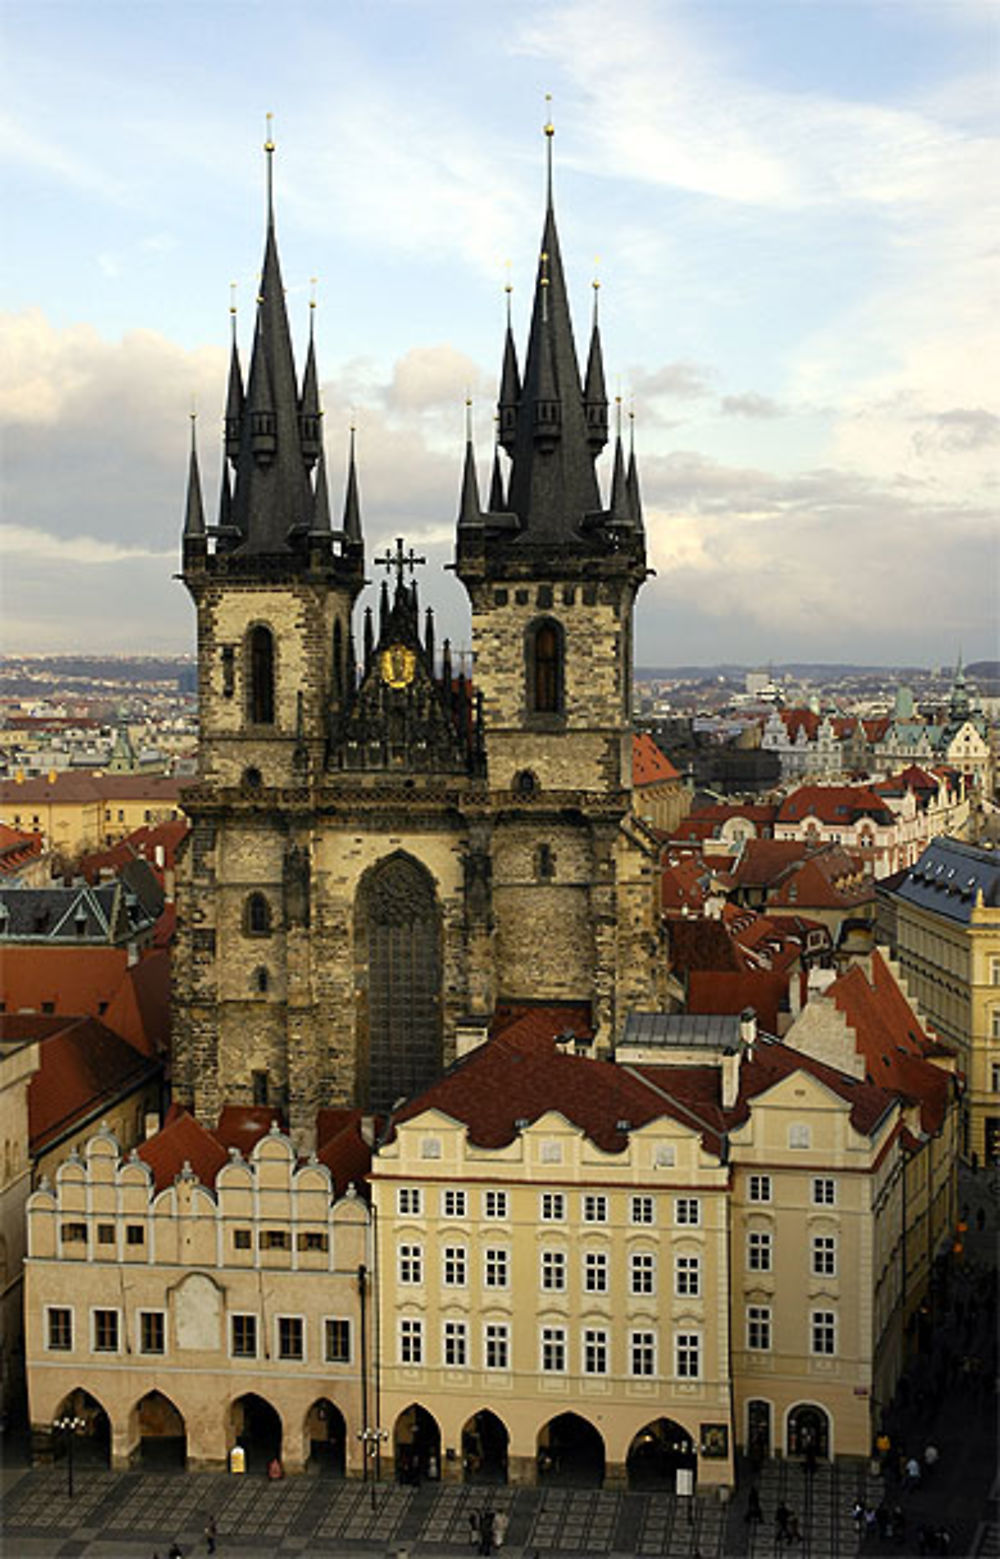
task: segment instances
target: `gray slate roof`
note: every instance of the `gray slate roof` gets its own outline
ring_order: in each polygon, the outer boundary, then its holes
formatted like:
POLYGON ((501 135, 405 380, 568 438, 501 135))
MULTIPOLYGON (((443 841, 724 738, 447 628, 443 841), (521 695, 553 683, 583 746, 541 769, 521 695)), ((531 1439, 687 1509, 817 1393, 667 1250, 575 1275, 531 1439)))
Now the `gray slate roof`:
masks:
POLYGON ((954 921, 969 923, 979 893, 986 907, 1000 907, 1000 851, 986 849, 941 836, 932 840, 914 866, 909 869, 893 896, 903 902, 913 904, 954 921))

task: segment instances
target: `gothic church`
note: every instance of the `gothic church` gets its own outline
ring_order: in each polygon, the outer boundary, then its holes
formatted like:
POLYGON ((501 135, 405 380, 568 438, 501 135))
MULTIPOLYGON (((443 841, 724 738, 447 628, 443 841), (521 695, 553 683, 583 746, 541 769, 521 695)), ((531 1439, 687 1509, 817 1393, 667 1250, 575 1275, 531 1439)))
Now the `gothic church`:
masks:
POLYGON ((447 641, 436 648, 432 613, 419 614, 412 548, 367 558, 352 441, 340 527, 331 518, 313 337, 300 381, 294 360, 277 249, 268 157, 269 213, 252 351, 245 376, 233 336, 218 524, 206 526, 196 451, 192 448, 181 576, 197 607, 200 746, 198 778, 183 798, 193 826, 180 874, 174 982, 174 1097, 213 1126, 223 1102, 280 1104, 300 1149, 313 1145, 317 1109, 345 1103, 380 1112, 429 1083, 468 1046, 485 1037, 498 1006, 543 1002, 586 1003, 598 1054, 619 1037, 628 1011, 662 1005, 654 840, 631 812, 631 673, 633 602, 648 570, 636 467, 616 433, 609 498, 603 502, 594 463, 609 439, 609 420, 596 307, 584 377, 580 376, 553 208, 549 125, 548 194, 524 366, 508 319, 499 397, 498 441, 487 504, 481 502, 471 437, 466 442, 454 565, 472 603, 472 676, 456 675, 447 641), (370 561, 387 565, 378 613, 354 619, 370 561))

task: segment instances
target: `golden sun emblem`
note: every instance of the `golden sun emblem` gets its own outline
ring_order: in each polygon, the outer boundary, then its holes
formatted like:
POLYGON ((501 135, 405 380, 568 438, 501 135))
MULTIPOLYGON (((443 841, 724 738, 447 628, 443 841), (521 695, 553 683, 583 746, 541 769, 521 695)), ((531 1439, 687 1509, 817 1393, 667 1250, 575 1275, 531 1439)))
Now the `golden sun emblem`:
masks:
POLYGON ((401 689, 407 687, 413 680, 416 664, 416 654, 410 647, 400 644, 392 644, 382 651, 380 657, 380 672, 382 679, 390 688, 401 689))

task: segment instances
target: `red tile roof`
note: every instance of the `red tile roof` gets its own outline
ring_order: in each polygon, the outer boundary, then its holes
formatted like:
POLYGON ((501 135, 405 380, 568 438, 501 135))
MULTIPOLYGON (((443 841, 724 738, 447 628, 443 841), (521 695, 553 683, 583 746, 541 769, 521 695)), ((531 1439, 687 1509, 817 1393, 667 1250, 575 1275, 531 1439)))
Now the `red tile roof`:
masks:
POLYGON ((894 818, 884 799, 868 786, 824 785, 799 786, 780 803, 776 821, 780 823, 801 821, 811 816, 827 824, 849 824, 864 816, 891 823, 894 818))
POLYGON ((739 1015, 747 1008, 753 1008, 762 1027, 772 1032, 777 1032, 779 1013, 788 1013, 789 977, 787 971, 741 969, 737 970, 693 970, 687 983, 685 1009, 690 1013, 720 1015, 739 1015))
MULTIPOLYGON (((40 1054, 40 1066, 28 1089, 30 1152, 35 1155, 110 1106, 115 1101, 158 1077, 162 1067, 94 1018, 48 1019, 57 1025, 44 1039, 40 1054)), ((24 1018, 1 1015, 0 1036, 6 1036, 10 1024, 15 1037, 21 1037, 24 1018)))
POLYGON ((865 1062, 867 1080, 895 1090, 920 1107, 924 1131, 937 1131, 945 1114, 951 1085, 947 1073, 931 1063, 930 1057, 952 1054, 923 1029, 878 949, 872 954, 870 978, 860 964, 855 964, 828 987, 826 994, 843 1014, 857 1037, 858 1050, 865 1062))
POLYGON ((119 987, 103 1015, 106 1025, 124 1037, 145 1054, 166 1057, 170 1049, 171 978, 169 953, 164 950, 152 950, 126 970, 119 987))
POLYGON ((5 947, 0 962, 0 996, 8 1015, 27 1009, 39 1012, 48 1003, 61 1018, 97 1017, 148 1056, 168 1049, 170 982, 168 953, 149 950, 130 969, 126 947, 94 946, 5 947))
POLYGON ((172 1185, 187 1163, 204 1186, 213 1187, 216 1175, 229 1160, 228 1152, 213 1134, 199 1124, 186 1110, 174 1104, 169 1111, 164 1125, 156 1135, 146 1140, 138 1149, 138 1155, 152 1170, 156 1192, 172 1185))
POLYGON ((134 831, 107 849, 82 856, 75 869, 90 882, 94 883, 106 876, 119 874, 123 866, 136 859, 145 860, 163 887, 165 873, 174 869, 177 851, 189 831, 187 819, 180 818, 142 827, 134 831), (162 863, 157 859, 162 854, 162 863))
POLYGON ((270 1131, 272 1124, 276 1123, 282 1131, 287 1130, 282 1112, 275 1106, 225 1105, 221 1112, 215 1134, 216 1138, 227 1149, 234 1146, 248 1159, 257 1142, 270 1131))
POLYGON ((638 786, 681 780, 681 775, 648 733, 633 734, 633 785, 638 786))
POLYGON ((41 855, 43 847, 43 837, 41 833, 25 832, 0 822, 0 875, 11 875, 20 870, 31 860, 41 855))
POLYGON ((344 1122, 327 1137, 318 1151, 317 1157, 330 1171, 334 1182, 336 1194, 343 1195, 351 1183, 363 1190, 370 1170, 373 1150, 362 1134, 362 1111, 350 1111, 351 1119, 344 1122))

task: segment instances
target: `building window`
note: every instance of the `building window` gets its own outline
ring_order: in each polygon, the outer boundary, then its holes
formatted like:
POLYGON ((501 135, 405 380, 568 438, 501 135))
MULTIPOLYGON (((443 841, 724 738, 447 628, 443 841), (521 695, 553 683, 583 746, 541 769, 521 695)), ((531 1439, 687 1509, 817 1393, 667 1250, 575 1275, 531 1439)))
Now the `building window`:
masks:
POLYGON ((566 1369, 566 1332, 564 1327, 543 1327, 541 1333, 541 1369, 543 1373, 564 1373, 566 1369))
POLYGON ((274 723, 274 641, 270 630, 262 625, 251 630, 249 637, 250 682, 248 716, 253 724, 269 725, 274 723))
POLYGON ((289 1230, 267 1229, 260 1233, 260 1246, 262 1250, 273 1250, 287 1251, 291 1250, 291 1235, 289 1230))
POLYGON ((145 1229, 143 1225, 139 1224, 130 1224, 126 1226, 126 1242, 127 1246, 134 1247, 143 1246, 145 1242, 145 1229))
POLYGON ((836 1317, 832 1311, 813 1311, 811 1315, 811 1352, 815 1355, 834 1355, 836 1351, 836 1317))
POLYGON ((814 1205, 830 1206, 836 1204, 836 1181, 830 1177, 814 1177, 812 1181, 812 1201, 814 1205))
POLYGON ((73 1343, 73 1319, 72 1310, 67 1307, 50 1307, 47 1311, 47 1346, 50 1351, 72 1351, 73 1343))
POLYGON ((543 714, 558 714, 562 712, 564 701, 564 635, 561 625, 553 619, 546 619, 529 627, 527 638, 528 705, 531 712, 543 714))
POLYGON ((487 1248, 484 1255, 484 1280, 486 1288, 506 1289, 508 1285, 509 1259, 508 1251, 504 1248, 487 1248))
POLYGON ((582 1214, 584 1223, 606 1223, 608 1219, 608 1199, 606 1195, 600 1194, 586 1194, 583 1198, 582 1214))
POLYGON ((583 1265, 584 1291, 588 1293, 599 1293, 603 1294, 608 1292, 608 1256, 603 1252, 585 1252, 583 1265))
POLYGON ((418 1244, 400 1244, 398 1258, 399 1283, 406 1285, 420 1284, 423 1280, 422 1263, 422 1246, 418 1244))
POLYGON ((298 1233, 297 1246, 300 1251, 317 1252, 326 1252, 328 1248, 328 1236, 325 1232, 317 1231, 306 1231, 298 1233))
POLYGON ((991 1037, 995 1040, 1000 1040, 1000 1008, 993 1010, 991 1014, 991 1037))
POLYGON ((747 1311, 747 1348, 756 1351, 768 1351, 771 1346, 771 1308, 767 1306, 748 1306, 747 1311))
POLYGON ((233 1230, 233 1243, 234 1249, 241 1250, 251 1250, 252 1241, 251 1230, 248 1228, 237 1228, 233 1230))
POLYGON ((542 1163, 551 1164, 557 1164, 562 1162, 562 1143, 555 1138, 541 1141, 540 1150, 540 1159, 542 1163))
POLYGON ((417 1217, 421 1216, 422 1206, 421 1189, 417 1187, 400 1187, 397 1191, 397 1213, 401 1216, 410 1216, 417 1217))
POLYGON ((254 1070, 251 1075, 253 1105, 258 1106, 267 1106, 269 1102, 269 1073, 265 1070, 254 1070))
POLYGON ((445 1218, 464 1218, 467 1214, 467 1192, 463 1189, 450 1189, 444 1191, 442 1197, 442 1213, 445 1218))
POLYGON ((630 1291, 632 1295, 652 1295, 655 1290, 655 1254, 647 1252, 634 1252, 630 1258, 630 1291))
POLYGON ((97 1238, 98 1245, 115 1245, 115 1225, 107 1223, 99 1223, 96 1230, 97 1238))
POLYGON ((420 1149, 420 1155, 423 1160, 435 1160, 441 1158, 442 1150, 440 1138, 435 1137, 426 1137, 421 1140, 420 1149))
POLYGON ((484 1217, 491 1219, 506 1219, 508 1215, 508 1195, 506 1191, 493 1190, 484 1192, 484 1217))
POLYGON ((770 1203, 772 1199, 772 1185, 771 1176, 764 1174, 752 1174, 749 1178, 749 1201, 755 1203, 770 1203))
POLYGON ((539 845, 535 853, 535 875, 537 879, 542 881, 551 880, 555 875, 555 858, 550 844, 544 843, 539 845))
POLYGON ((700 1293, 700 1256, 676 1256, 675 1265, 675 1292, 677 1296, 688 1297, 698 1297, 700 1293))
POLYGON ((446 1286, 466 1287, 467 1282, 467 1252, 464 1246, 449 1246, 444 1248, 443 1257, 443 1281, 446 1286))
POLYGON ((836 1240, 834 1236, 813 1236, 811 1248, 812 1264, 812 1273, 816 1276, 836 1276, 836 1240))
POLYGON ((544 1291, 564 1291, 566 1286, 566 1258, 563 1252, 551 1250, 543 1250, 541 1254, 541 1286, 544 1291))
POLYGON ((487 1323, 484 1330, 485 1356, 484 1362, 487 1369, 508 1369, 510 1356, 509 1325, 505 1323, 487 1323))
POLYGON ((747 1254, 747 1266, 749 1270, 760 1272, 770 1272, 772 1268, 772 1235, 768 1232, 750 1231, 748 1235, 747 1254))
POLYGON ((636 1225, 651 1225, 655 1222, 654 1199, 651 1195, 633 1195, 630 1199, 630 1221, 636 1225))
POLYGON ((809 1124, 798 1122, 791 1124, 788 1128, 788 1149, 809 1149, 811 1145, 811 1130, 809 1124))
POLYGON ((540 1210, 541 1221, 564 1221, 566 1214, 566 1202, 565 1195, 560 1192, 546 1192, 541 1195, 540 1210))
POLYGON ((642 1330, 630 1333, 630 1372, 633 1376, 650 1377, 656 1374, 656 1335, 654 1331, 642 1330))
POLYGON ((663 1168, 674 1167, 676 1162, 676 1150, 673 1144, 660 1143, 656 1145, 654 1152, 654 1162, 656 1167, 663 1168))
POLYGON ((699 1379, 701 1371, 701 1339, 699 1333, 677 1333, 675 1340, 675 1374, 679 1379, 699 1379))
POLYGON ((401 1365, 420 1365, 423 1361, 423 1320, 403 1318, 399 1324, 399 1359, 401 1365))
POLYGON ((990 959, 990 983, 995 986, 1000 986, 1000 958, 994 957, 990 959))
POLYGON ((254 972, 252 979, 252 989, 259 994, 263 994, 267 992, 269 988, 269 973, 265 966, 259 966, 254 972))
POLYGON ((85 1222, 66 1222, 61 1227, 61 1239, 64 1244, 81 1243, 87 1243, 87 1226, 85 1222))
POLYGON ((468 1362, 467 1333, 467 1324, 463 1321, 446 1321, 444 1325, 443 1342, 443 1359, 446 1367, 457 1368, 465 1368, 468 1362))
POLYGON ((585 1329, 583 1336, 583 1373, 589 1375, 606 1375, 608 1371, 608 1332, 602 1329, 585 1329))
POLYGON ((297 1316, 279 1316, 277 1320, 278 1338, 278 1357, 282 1360, 302 1360, 304 1356, 304 1323, 302 1318, 297 1316))
POLYGON ((165 1353, 165 1314, 161 1311, 141 1311, 139 1315, 140 1329, 140 1353, 145 1354, 161 1355, 165 1353))
POLYGON ((675 1200, 675 1223, 680 1226, 700 1226, 700 1202, 698 1198, 681 1197, 675 1200))
POLYGON ((119 1312, 115 1309, 105 1309, 94 1309, 94 1351, 118 1353, 119 1348, 119 1312))
POLYGON ((222 646, 223 694, 226 699, 233 697, 235 686, 235 654, 233 646, 222 646))
POLYGON ((324 1325, 324 1339, 325 1361, 329 1363, 347 1364, 351 1363, 351 1324, 348 1319, 336 1318, 326 1318, 324 1325))
POLYGON ((244 912, 244 931, 249 936, 265 937, 270 935, 272 929, 271 912, 269 902, 263 894, 255 892, 249 895, 245 903, 244 912))
POLYGON ((232 1357, 237 1358, 257 1358, 257 1316, 252 1314, 234 1314, 231 1319, 232 1357))
POLYGON ((1000 1093, 1000 1061, 993 1061, 990 1065, 990 1077, 991 1081, 990 1086, 992 1092, 996 1093, 1000 1093))

